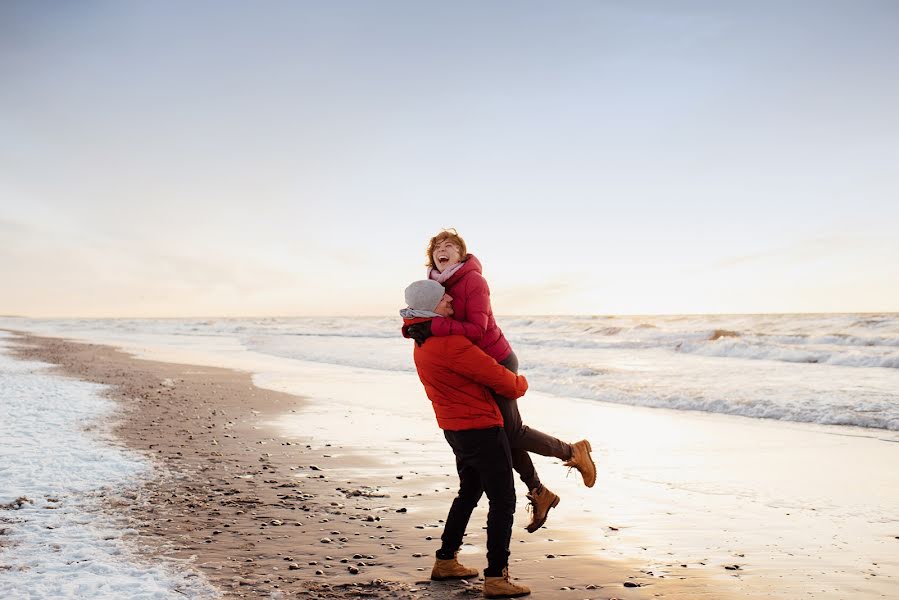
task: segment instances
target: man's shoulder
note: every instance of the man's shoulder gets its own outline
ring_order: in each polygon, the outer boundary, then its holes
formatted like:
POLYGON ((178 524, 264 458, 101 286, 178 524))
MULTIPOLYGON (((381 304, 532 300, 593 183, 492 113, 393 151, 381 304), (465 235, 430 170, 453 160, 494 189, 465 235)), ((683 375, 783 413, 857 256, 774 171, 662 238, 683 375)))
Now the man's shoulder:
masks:
POLYGON ((444 342, 447 350, 463 350, 475 345, 468 338, 463 335, 454 334, 456 335, 445 336, 441 338, 444 342))
POLYGON ((424 372, 441 376, 452 374, 461 375, 486 365, 490 361, 490 357, 464 336, 460 335, 441 337, 432 336, 425 341, 423 345, 415 348, 414 361, 420 374, 424 372))
POLYGON ((469 339, 462 335, 451 335, 449 336, 431 336, 424 342, 422 346, 416 346, 415 351, 415 356, 416 360, 422 360, 438 362, 449 360, 470 349, 474 345, 469 339))
POLYGON ((456 334, 447 336, 432 336, 427 339, 422 346, 416 347, 416 352, 436 353, 457 350, 463 350, 474 345, 468 338, 463 335, 456 334))

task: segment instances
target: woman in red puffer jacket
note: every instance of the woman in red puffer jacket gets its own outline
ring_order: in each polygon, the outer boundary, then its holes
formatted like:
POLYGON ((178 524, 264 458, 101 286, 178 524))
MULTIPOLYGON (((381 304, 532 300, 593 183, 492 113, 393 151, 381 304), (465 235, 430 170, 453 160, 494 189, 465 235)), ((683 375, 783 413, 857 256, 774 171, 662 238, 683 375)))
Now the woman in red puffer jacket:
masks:
MULTIPOLYGON (((518 373, 518 359, 495 321, 490 300, 490 292, 479 261, 473 254, 469 254, 464 241, 454 229, 446 229, 430 239, 427 249, 428 277, 442 284, 453 300, 454 318, 436 317, 419 328, 413 325, 404 329, 404 335, 420 341, 431 335, 436 336, 463 335, 512 372, 518 373)), ((541 484, 528 452, 559 458, 579 470, 588 488, 595 484, 595 466, 590 455, 591 447, 587 440, 570 444, 524 425, 515 399, 493 394, 503 418, 505 430, 512 450, 513 467, 529 490, 527 497, 533 505, 533 520, 527 527, 528 532, 534 532, 544 524, 549 510, 558 504, 560 498, 541 484)))

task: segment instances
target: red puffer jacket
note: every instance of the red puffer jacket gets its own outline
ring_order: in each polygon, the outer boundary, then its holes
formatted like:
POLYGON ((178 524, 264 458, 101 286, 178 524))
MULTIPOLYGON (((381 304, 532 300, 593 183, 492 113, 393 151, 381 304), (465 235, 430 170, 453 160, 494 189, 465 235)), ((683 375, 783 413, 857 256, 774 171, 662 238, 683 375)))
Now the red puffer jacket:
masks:
MULTIPOLYGON (((421 346, 415 345, 414 360, 420 379, 431 402, 440 428, 453 431, 503 426, 503 419, 490 390, 509 398, 519 398, 527 391, 528 385, 526 377, 512 373, 463 336, 454 335, 445 337, 430 336, 421 346)), ((428 319, 407 319, 404 324, 426 321, 428 319)))
POLYGON ((440 317, 434 318, 431 325, 431 331, 434 336, 464 335, 499 363, 511 354, 512 348, 495 321, 490 301, 490 291, 486 280, 483 276, 481 264, 473 254, 468 254, 466 261, 444 284, 446 291, 453 299, 452 303, 454 315, 453 319, 440 317))

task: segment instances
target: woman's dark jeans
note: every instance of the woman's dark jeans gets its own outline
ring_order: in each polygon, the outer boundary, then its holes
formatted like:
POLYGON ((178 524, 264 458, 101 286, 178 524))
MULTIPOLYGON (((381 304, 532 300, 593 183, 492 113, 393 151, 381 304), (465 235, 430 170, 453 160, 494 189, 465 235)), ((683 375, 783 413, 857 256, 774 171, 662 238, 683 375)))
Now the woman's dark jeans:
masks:
POLYGON ((437 558, 450 559, 460 547, 471 515, 483 493, 487 495, 489 506, 487 521, 487 557, 488 565, 484 576, 501 576, 504 568, 508 566, 509 550, 515 507, 514 479, 512 475, 510 449, 506 435, 501 427, 494 428, 443 432, 454 453, 460 482, 459 491, 450 508, 441 538, 443 547, 437 552, 437 558))
MULTIPOLYGON (((541 486, 540 481, 528 452, 532 452, 540 455, 554 457, 564 460, 568 460, 572 454, 571 446, 567 443, 523 424, 516 400, 493 394, 494 398, 504 419, 504 426, 511 450, 512 463, 514 470, 518 472, 521 479, 530 491, 541 486)), ((518 370, 518 358, 513 352, 499 364, 517 374, 518 370)))

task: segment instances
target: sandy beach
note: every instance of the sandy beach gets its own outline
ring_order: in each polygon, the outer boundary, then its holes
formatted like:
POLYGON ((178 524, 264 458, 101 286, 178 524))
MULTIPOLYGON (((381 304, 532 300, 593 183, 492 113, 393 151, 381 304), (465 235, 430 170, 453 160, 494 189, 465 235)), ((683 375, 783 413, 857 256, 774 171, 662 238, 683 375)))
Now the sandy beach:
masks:
MULTIPOLYGON (((26 335, 17 339, 17 357, 58 364, 57 373, 105 385, 122 410, 115 431, 123 444, 163 465, 159 477, 107 499, 108 509, 126 517, 134 531, 130 540, 149 555, 177 559, 201 571, 210 582, 230 597, 399 598, 479 597, 480 582, 432 583, 428 575, 455 480, 451 453, 427 413, 431 411, 413 377, 318 366, 314 377, 252 375, 247 371, 142 359, 108 346, 26 335), (420 402, 410 416, 404 413, 411 397, 420 402), (306 386, 308 397, 276 390, 298 390, 306 386)), ((520 483, 510 571, 539 598, 641 599, 646 598, 889 598, 897 586, 899 530, 890 510, 899 489, 897 475, 882 468, 899 458, 899 445, 890 431, 846 436, 838 429, 591 403, 574 422, 553 408, 553 399, 530 393, 523 411, 527 421, 570 438, 586 431, 592 437, 600 474, 597 488, 590 490, 551 460, 536 461, 545 482, 564 497, 545 527, 531 536, 522 529, 528 517, 520 483), (750 487, 759 498, 744 495, 750 487)), ((483 569, 486 501, 475 512, 460 556, 464 563, 483 569)))
MULTIPOLYGON (((515 497, 508 576, 543 600, 899 600, 899 9, 899 1, 685 2, 451 2, 152 2, 1 0, 0 5, 0 545, 0 600, 216 600, 220 598, 452 599, 484 597, 488 498, 475 508, 457 557, 471 580, 430 582, 445 522, 460 490, 455 457, 433 409, 467 421, 477 412, 458 382, 429 378, 404 325, 414 314, 430 354, 444 344, 459 375, 479 350, 528 378, 527 393, 517 400, 523 428, 505 411, 510 443, 568 456, 568 446, 587 441, 597 468, 595 484, 578 445, 568 461, 532 455, 542 491, 525 460, 526 483, 514 472, 515 497)), ((506 484, 503 523, 512 508, 506 484)))
MULTIPOLYGON (((363 456, 320 439, 284 437, 271 422, 287 413, 303 414, 303 398, 254 387, 248 374, 224 369, 138 360, 114 348, 47 338, 23 337, 16 356, 58 364, 63 374, 111 386, 109 394, 122 404, 121 420, 115 430, 124 444, 161 462, 169 476, 109 499, 109 509, 123 512, 137 533, 133 542, 157 554, 191 562, 229 596, 252 597, 281 593, 322 598, 365 597, 401 598, 478 596, 479 583, 432 583, 427 579, 445 511, 453 495, 444 473, 428 473, 399 497, 381 490, 394 482, 373 485, 363 474, 369 465, 383 463, 386 456, 363 456), (332 477, 333 470, 360 472, 361 477, 348 480, 332 477), (430 490, 435 481, 444 489, 430 490)), ((645 598, 658 594, 656 580, 636 565, 608 564, 587 554, 583 546, 565 539, 563 550, 540 534, 528 537, 517 529, 513 539, 513 573, 531 586, 539 597, 645 598)), ((467 536, 482 546, 484 513, 479 506, 467 536)), ((465 549, 463 560, 482 569, 483 556, 465 549)), ((405 467, 395 463, 395 480, 405 479, 405 467)))

